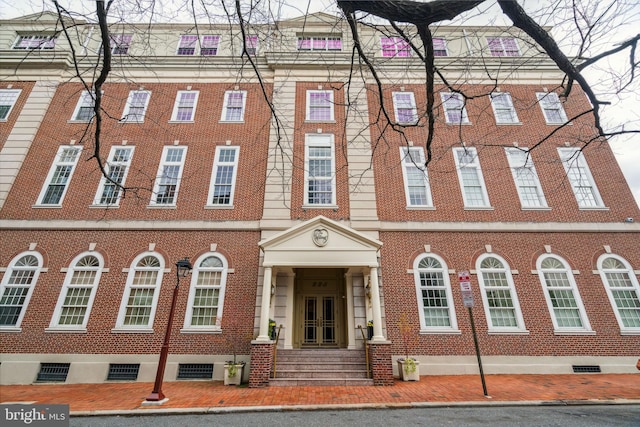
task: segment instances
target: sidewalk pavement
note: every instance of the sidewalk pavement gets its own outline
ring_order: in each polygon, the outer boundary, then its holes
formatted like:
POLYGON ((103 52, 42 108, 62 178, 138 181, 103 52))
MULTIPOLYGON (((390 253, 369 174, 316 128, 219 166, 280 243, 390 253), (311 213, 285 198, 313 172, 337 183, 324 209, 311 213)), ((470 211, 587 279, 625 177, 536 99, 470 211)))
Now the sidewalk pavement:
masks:
POLYGON ((640 374, 570 374, 566 375, 486 375, 486 384, 489 397, 484 397, 480 375, 422 376, 419 382, 396 381, 393 386, 380 387, 370 386, 295 386, 252 389, 245 386, 224 386, 221 381, 188 381, 164 382, 162 390, 169 400, 160 406, 143 406, 142 402, 153 389, 153 384, 133 382, 90 384, 41 384, 0 386, 0 403, 70 404, 71 416, 196 413, 330 409, 390 408, 405 407, 493 405, 561 405, 584 404, 640 404, 640 374))

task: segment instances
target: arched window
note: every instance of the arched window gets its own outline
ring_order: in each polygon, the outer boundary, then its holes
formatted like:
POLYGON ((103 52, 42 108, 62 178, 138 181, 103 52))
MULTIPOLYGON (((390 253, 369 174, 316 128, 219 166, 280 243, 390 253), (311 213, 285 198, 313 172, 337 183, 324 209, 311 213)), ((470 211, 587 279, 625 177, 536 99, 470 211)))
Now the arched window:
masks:
POLYGON ((127 278, 127 283, 121 304, 116 327, 118 329, 129 329, 136 330, 153 328, 154 317, 159 296, 160 288, 164 266, 164 260, 158 253, 144 253, 135 258, 133 262, 127 278))
POLYGON ((187 308, 184 325, 184 330, 219 330, 222 315, 226 282, 228 270, 227 261, 222 255, 215 253, 209 253, 202 256, 196 261, 194 270, 192 274, 191 283, 187 308))
POLYGON ((38 278, 39 274, 42 269, 43 261, 41 254, 37 252, 28 252, 17 255, 11 262, 4 275, 1 286, 0 295, 0 330, 19 330, 22 321, 38 278))
POLYGON ((538 274, 544 290, 545 296, 554 326, 556 332, 591 331, 591 329, 573 274, 565 260, 556 255, 543 255, 538 258, 537 264, 538 274))
POLYGON ((417 258, 414 264, 414 278, 416 287, 421 325, 422 331, 441 332, 458 332, 457 327, 457 323, 448 273, 446 265, 443 259, 433 254, 426 254, 417 258))
POLYGON ((85 253, 78 256, 72 261, 71 266, 66 275, 65 281, 59 296, 50 325, 50 329, 73 329, 85 330, 102 271, 103 262, 101 254, 96 253, 85 253))
POLYGON ((495 254, 485 254, 478 258, 476 265, 488 327, 489 332, 525 332, 524 324, 512 275, 505 260, 495 254))
POLYGON ((640 332, 640 287, 637 279, 629 263, 624 259, 616 255, 604 254, 598 260, 598 269, 622 332, 640 332))

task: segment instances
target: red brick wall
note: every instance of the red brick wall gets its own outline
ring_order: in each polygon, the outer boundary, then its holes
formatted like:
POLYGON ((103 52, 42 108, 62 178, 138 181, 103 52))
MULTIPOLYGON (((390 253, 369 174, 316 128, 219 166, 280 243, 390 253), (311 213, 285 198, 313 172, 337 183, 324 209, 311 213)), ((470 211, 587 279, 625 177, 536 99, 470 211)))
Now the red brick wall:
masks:
MULTIPOLYGON (((601 356, 636 356, 640 345, 640 336, 622 336, 611 305, 599 275, 594 275, 597 257, 603 252, 603 245, 610 245, 612 252, 627 259, 632 266, 640 265, 637 233, 614 234, 566 233, 485 233, 466 232, 454 233, 420 232, 407 233, 382 232, 379 239, 385 243, 381 250, 384 301, 388 339, 393 341, 393 354, 403 354, 398 328, 401 316, 405 315, 417 336, 420 324, 414 276, 406 271, 412 269, 415 257, 424 252, 424 245, 429 244, 433 252, 445 259, 448 268, 457 271, 475 269, 476 257, 485 252, 485 245, 491 245, 493 253, 500 255, 508 261, 510 269, 519 271, 513 277, 528 335, 487 335, 487 324, 476 274, 471 276, 475 305, 473 312, 482 353, 488 355, 552 356, 586 354, 601 356), (552 252, 565 258, 572 269, 580 272, 575 278, 590 324, 596 335, 554 335, 552 322, 538 275, 530 272, 536 269, 536 258, 545 251, 544 245, 551 245, 552 252)), ((450 277, 458 326, 462 334, 434 334, 420 335, 409 346, 409 355, 472 355, 474 350, 468 311, 464 305, 456 273, 450 277)))
POLYGON ((27 158, 2 211, 0 217, 15 219, 89 219, 200 220, 258 220, 262 213, 270 119, 270 114, 258 85, 238 85, 239 89, 247 91, 245 123, 219 123, 223 104, 225 90, 233 90, 236 85, 192 83, 192 89, 201 91, 195 113, 195 123, 169 123, 177 91, 187 89, 187 84, 145 84, 144 88, 152 92, 144 123, 119 123, 130 91, 141 87, 124 84, 105 85, 104 96, 105 121, 102 136, 101 156, 106 158, 112 145, 120 145, 125 139, 135 150, 126 183, 126 187, 132 187, 118 209, 90 208, 101 177, 95 161, 89 160, 94 146, 92 123, 86 135, 87 123, 67 123, 73 113, 82 89, 81 85, 69 83, 59 87, 27 158), (69 143, 73 139, 86 147, 72 177, 61 208, 49 209, 31 209, 37 200, 58 147, 69 143), (146 209, 148 204, 164 146, 173 144, 175 140, 188 147, 176 209, 146 209), (233 209, 205 209, 212 171, 216 145, 224 145, 227 140, 240 147, 237 184, 233 209))
POLYGON ((165 332, 173 290, 176 283, 175 262, 187 255, 193 262, 201 254, 209 251, 210 243, 217 243, 218 252, 224 254, 235 273, 228 274, 222 321, 223 334, 191 334, 179 333, 184 323, 191 276, 181 280, 172 332, 171 345, 172 351, 187 354, 231 354, 231 343, 235 341, 237 354, 249 354, 249 344, 253 336, 254 309, 259 254, 257 244, 260 237, 258 232, 154 231, 4 231, 0 234, 0 266, 7 266, 13 257, 27 249, 30 242, 37 242, 36 250, 43 254, 48 272, 40 274, 21 326, 22 333, 3 333, 0 351, 14 353, 80 353, 154 354, 159 351, 165 332), (87 327, 87 332, 81 334, 44 332, 49 326, 66 274, 59 269, 67 267, 74 257, 89 248, 89 243, 96 243, 96 249, 105 257, 105 266, 109 271, 102 274, 87 327), (113 333, 128 274, 121 269, 130 267, 134 257, 148 249, 149 243, 156 243, 155 250, 165 257, 165 268, 171 268, 170 272, 164 274, 154 322, 154 334, 113 333))
POLYGON ((12 81, 5 81, 0 83, 0 89, 20 89, 22 90, 11 112, 6 121, 0 123, 0 150, 3 148, 6 141, 14 126, 16 121, 22 110, 34 86, 34 82, 20 81, 10 82, 12 81))
POLYGON ((263 344, 253 343, 251 346, 251 368, 249 378, 249 387, 256 388, 267 387, 269 384, 269 379, 273 361, 273 351, 274 347, 273 343, 267 343, 263 344))

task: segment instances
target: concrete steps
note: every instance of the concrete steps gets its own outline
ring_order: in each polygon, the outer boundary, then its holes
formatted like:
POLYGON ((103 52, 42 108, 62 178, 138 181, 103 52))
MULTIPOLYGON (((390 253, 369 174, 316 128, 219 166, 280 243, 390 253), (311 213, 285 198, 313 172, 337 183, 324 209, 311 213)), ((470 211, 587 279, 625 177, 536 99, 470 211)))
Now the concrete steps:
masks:
POLYGON ((373 385, 373 380, 368 378, 364 350, 330 349, 296 349, 294 350, 277 350, 276 378, 270 378, 270 385, 277 386, 294 386, 309 385, 313 386, 324 385, 330 386, 343 385, 373 385))

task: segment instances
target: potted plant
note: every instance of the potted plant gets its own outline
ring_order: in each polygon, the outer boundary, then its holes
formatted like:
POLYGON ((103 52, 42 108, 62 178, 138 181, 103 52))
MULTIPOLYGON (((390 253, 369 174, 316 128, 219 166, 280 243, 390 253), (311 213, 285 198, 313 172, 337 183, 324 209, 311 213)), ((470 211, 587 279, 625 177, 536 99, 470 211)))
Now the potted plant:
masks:
POLYGON ((233 360, 226 361, 224 366, 225 370, 224 375, 224 385, 239 385, 242 381, 243 369, 246 363, 243 361, 237 361, 237 347, 240 343, 240 341, 236 335, 237 334, 232 333, 233 329, 231 327, 227 333, 231 335, 225 335, 228 348, 230 349, 233 355, 233 360))
POLYGON ((373 322, 374 321, 371 320, 367 321, 367 332, 368 338, 370 341, 373 337, 373 322))
POLYGON ((399 322, 399 330, 403 348, 404 357, 397 359, 399 376, 404 381, 420 381, 419 362, 414 358, 409 356, 409 346, 418 338, 414 334, 405 314, 402 314, 399 322))

